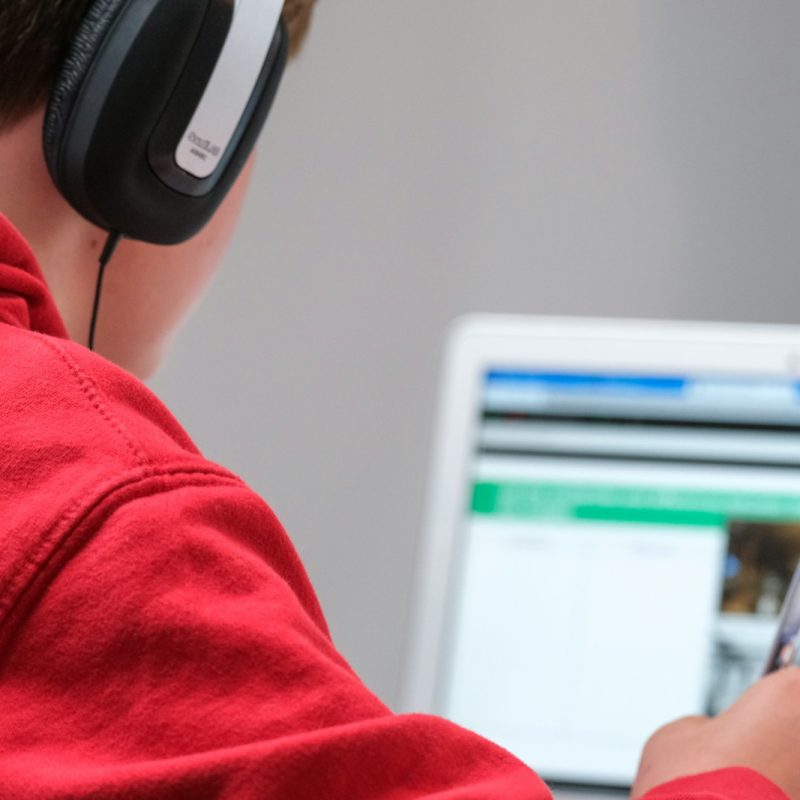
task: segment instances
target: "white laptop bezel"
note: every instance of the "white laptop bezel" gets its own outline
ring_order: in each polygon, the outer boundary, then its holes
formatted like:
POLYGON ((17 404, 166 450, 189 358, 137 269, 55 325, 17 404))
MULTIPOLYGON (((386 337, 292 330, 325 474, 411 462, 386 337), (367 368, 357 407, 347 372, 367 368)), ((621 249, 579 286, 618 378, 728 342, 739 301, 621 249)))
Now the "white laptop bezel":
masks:
POLYGON ((430 475, 430 492, 415 573, 409 641, 401 704, 404 712, 435 712, 437 684, 446 619, 450 574, 457 534, 463 520, 485 375, 489 369, 546 369, 681 376, 698 372, 734 376, 797 378, 800 371, 800 328, 792 326, 480 315, 465 317, 455 322, 448 337, 438 404, 436 431, 430 475))

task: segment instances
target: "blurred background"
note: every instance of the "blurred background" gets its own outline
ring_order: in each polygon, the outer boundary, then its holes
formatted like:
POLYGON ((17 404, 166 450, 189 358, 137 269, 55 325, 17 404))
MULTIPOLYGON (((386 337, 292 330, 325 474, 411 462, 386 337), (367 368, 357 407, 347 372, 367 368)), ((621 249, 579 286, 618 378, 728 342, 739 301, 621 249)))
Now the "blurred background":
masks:
POLYGON ((241 474, 275 508, 296 544, 320 595, 337 644, 370 687, 392 706, 398 701, 414 560, 423 508, 441 349, 449 322, 462 313, 477 311, 800 323, 796 299, 800 276, 800 5, 791 0, 441 0, 321 0, 305 53, 290 68, 264 138, 252 194, 234 246, 210 294, 180 336, 170 360, 153 384, 208 456, 241 474))

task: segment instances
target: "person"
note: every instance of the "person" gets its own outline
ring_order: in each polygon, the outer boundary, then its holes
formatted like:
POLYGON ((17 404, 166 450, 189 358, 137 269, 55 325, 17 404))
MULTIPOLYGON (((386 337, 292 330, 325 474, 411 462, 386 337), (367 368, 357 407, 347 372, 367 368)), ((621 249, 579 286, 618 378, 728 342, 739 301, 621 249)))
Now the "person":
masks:
MULTIPOLYGON (((119 249, 104 294, 96 354, 85 346, 103 234, 66 204, 48 176, 41 145, 43 107, 65 47, 87 6, 87 0, 3 0, 0 4, 0 401, 0 796, 17 800, 83 798, 327 798, 547 798, 550 792, 531 770, 498 746, 433 715, 395 715, 365 687, 335 648, 316 598, 291 542, 266 504, 230 472, 204 459, 177 422, 140 381, 155 370, 177 325, 200 294, 228 244, 247 187, 248 168, 212 221, 192 242, 169 249, 124 240, 119 249)), ((646 747, 634 792, 654 800, 769 799, 800 796, 794 744, 800 737, 800 670, 787 670, 763 680, 719 718, 682 720, 656 734, 646 747)), ((300 48, 314 0, 286 0, 284 15, 294 52, 300 48)))

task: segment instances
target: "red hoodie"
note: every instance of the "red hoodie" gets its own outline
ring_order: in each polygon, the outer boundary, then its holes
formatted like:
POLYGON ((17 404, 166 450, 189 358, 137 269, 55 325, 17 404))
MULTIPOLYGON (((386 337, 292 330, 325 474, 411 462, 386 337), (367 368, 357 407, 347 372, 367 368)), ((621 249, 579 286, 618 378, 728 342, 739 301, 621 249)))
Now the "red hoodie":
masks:
MULTIPOLYGON (((83 798, 299 799, 510 798, 545 800, 550 792, 532 771, 502 749, 444 720, 422 715, 396 716, 368 691, 334 647, 317 600, 293 546, 269 508, 233 474, 205 460, 166 408, 135 378, 70 340, 30 250, 8 222, 0 215, 0 797, 16 800, 83 798)), ((768 780, 749 770, 728 770, 679 781, 652 793, 653 800, 786 800, 768 780)))

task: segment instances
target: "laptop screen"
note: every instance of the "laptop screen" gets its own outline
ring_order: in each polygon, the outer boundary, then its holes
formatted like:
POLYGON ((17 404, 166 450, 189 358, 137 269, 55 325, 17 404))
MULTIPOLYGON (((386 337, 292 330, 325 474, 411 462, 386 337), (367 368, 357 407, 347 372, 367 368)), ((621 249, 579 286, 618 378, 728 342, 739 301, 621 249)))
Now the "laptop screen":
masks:
POLYGON ((721 375, 662 376, 494 370, 484 376, 480 424, 469 471, 469 500, 459 532, 448 603, 448 626, 437 684, 437 712, 498 742, 553 781, 624 786, 632 783, 643 744, 656 728, 681 715, 717 712, 731 703, 761 672, 771 646, 780 607, 800 553, 800 385, 792 381, 732 378, 721 375))

